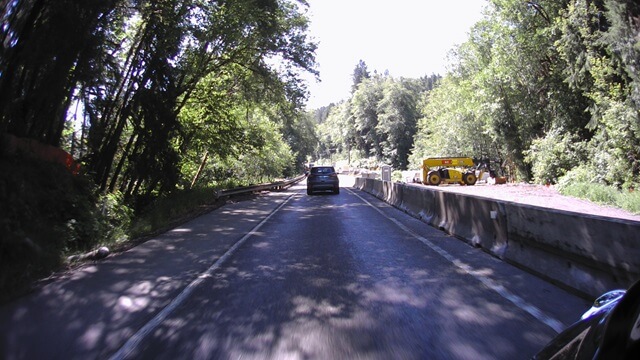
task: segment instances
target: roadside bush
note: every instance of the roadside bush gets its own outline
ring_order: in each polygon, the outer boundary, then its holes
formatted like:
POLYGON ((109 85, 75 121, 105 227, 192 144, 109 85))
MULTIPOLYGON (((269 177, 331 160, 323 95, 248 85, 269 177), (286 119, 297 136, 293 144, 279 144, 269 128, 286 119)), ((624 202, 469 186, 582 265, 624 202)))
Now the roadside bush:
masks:
POLYGON ((602 179, 594 168, 588 165, 581 165, 576 167, 575 167, 569 171, 563 176, 558 180, 558 188, 561 190, 571 184, 580 183, 601 183, 602 179))
POLYGON ((560 179, 558 183, 558 189, 561 194, 571 196, 588 200, 597 203, 617 207, 636 214, 640 214, 640 193, 632 190, 621 190, 616 187, 604 184, 602 177, 598 172, 586 165, 582 165, 573 169, 560 179))
POLYGON ((607 205, 617 205, 620 193, 617 189, 601 184, 582 182, 578 182, 576 183, 572 183, 562 188, 561 193, 565 195, 586 199, 596 203, 607 205))
POLYGON ((550 131, 544 138, 534 140, 529 150, 525 151, 525 161, 531 164, 532 173, 534 182, 542 184, 549 182, 554 184, 577 164, 581 163, 584 156, 584 144, 578 142, 577 137, 564 133, 559 130, 550 131))
POLYGON ((640 192, 634 191, 625 194, 620 197, 620 204, 622 208, 626 210, 635 214, 640 214, 640 192))
POLYGON ((178 221, 200 211, 205 211, 207 206, 216 202, 217 198, 215 189, 211 188, 197 188, 188 190, 177 190, 172 193, 160 198, 154 200, 153 203, 147 206, 138 213, 133 220, 128 234, 133 238, 144 236, 166 228, 178 221))
POLYGON ((97 204, 104 233, 104 241, 106 244, 119 243, 128 240, 128 234, 134 214, 133 210, 125 204, 123 195, 119 192, 103 195, 99 198, 97 204))

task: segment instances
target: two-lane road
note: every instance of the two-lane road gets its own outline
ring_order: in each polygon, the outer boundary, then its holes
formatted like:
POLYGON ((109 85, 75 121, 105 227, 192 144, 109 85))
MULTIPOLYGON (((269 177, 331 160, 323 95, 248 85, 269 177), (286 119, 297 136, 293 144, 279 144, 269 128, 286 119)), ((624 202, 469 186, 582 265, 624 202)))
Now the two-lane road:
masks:
POLYGON ((244 202, 231 204, 179 227, 127 253, 114 256, 45 286, 41 291, 0 309, 0 344, 3 358, 54 358, 323 359, 363 358, 368 359, 528 359, 560 330, 576 320, 589 303, 438 231, 360 191, 344 188, 340 195, 322 194, 307 197, 303 183, 288 190, 244 202))

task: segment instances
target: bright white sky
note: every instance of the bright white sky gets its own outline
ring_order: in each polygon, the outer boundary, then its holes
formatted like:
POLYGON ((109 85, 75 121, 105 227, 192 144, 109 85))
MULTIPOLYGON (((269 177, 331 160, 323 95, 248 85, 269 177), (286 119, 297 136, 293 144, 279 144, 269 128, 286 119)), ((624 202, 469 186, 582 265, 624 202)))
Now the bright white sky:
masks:
POLYGON ((381 73, 387 69, 392 77, 417 78, 434 73, 444 75, 447 67, 446 55, 457 44, 465 42, 471 26, 480 20, 482 8, 487 4, 486 0, 309 0, 310 36, 319 44, 316 54, 321 82, 317 83, 312 79, 308 82, 310 93, 308 108, 314 109, 347 99, 350 94, 353 70, 361 59, 365 62, 370 73, 375 70, 381 73))

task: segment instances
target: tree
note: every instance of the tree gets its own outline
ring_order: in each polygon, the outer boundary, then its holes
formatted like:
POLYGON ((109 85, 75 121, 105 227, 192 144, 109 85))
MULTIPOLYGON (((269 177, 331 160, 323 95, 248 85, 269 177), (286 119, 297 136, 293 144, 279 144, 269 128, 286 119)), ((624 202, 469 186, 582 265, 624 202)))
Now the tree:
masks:
POLYGON ((638 72, 635 64, 640 56, 637 49, 637 36, 639 27, 636 20, 640 14, 640 6, 632 1, 610 0, 600 2, 592 1, 577 3, 562 11, 563 19, 559 26, 562 36, 556 43, 560 55, 566 64, 565 75, 572 90, 581 92, 588 100, 588 111, 591 116, 588 128, 594 132, 590 145, 589 163, 584 165, 593 169, 594 173, 601 174, 595 179, 608 184, 628 187, 640 181, 640 139, 638 89, 640 85, 638 72))
POLYGON ((239 91, 243 96, 232 98, 239 102, 231 106, 226 102, 220 103, 220 109, 208 109, 207 114, 230 112, 228 106, 245 108, 244 103, 276 102, 284 104, 284 98, 294 110, 302 106, 305 90, 300 81, 298 71, 313 71, 315 45, 306 39, 307 21, 294 3, 286 2, 246 0, 222 3, 181 0, 164 1, 133 3, 121 37, 113 51, 103 74, 107 82, 94 81, 81 83, 80 92, 90 120, 88 170, 92 173, 102 190, 109 191, 120 188, 128 195, 169 191, 180 181, 178 167, 180 154, 172 144, 181 143, 179 150, 189 149, 193 134, 181 131, 179 116, 185 105, 214 107, 219 106, 206 101, 190 103, 191 98, 201 82, 211 78, 231 79, 218 82, 217 86, 227 86, 225 92, 239 91))
POLYGON ((378 76, 374 78, 367 79, 360 83, 353 95, 350 102, 350 110, 354 120, 354 124, 355 146, 362 151, 367 156, 373 156, 380 161, 383 155, 381 144, 382 138, 377 130, 378 122, 378 104, 383 96, 381 78, 378 76))
POLYGON ((71 0, 49 1, 24 0, 20 1, 3 1, 1 17, 3 25, 0 29, 0 40, 2 44, 0 55, 0 134, 8 132, 18 136, 32 138, 51 145, 59 145, 66 117, 66 112, 71 102, 73 90, 77 82, 91 72, 95 59, 100 57, 110 24, 118 22, 119 12, 116 8, 122 1, 112 0, 91 0, 79 2, 71 0))
POLYGON ((425 96, 421 103, 423 117, 418 120, 417 130, 414 140, 414 145, 410 159, 411 168, 417 169, 422 166, 422 160, 429 157, 452 157, 459 156, 481 158, 502 159, 502 155, 488 124, 486 109, 483 105, 484 97, 476 92, 473 81, 452 75, 444 76, 439 86, 425 96))
POLYGON ((419 115, 417 104, 417 100, 420 94, 417 88, 417 82, 404 79, 396 81, 391 78, 387 78, 384 82, 383 87, 383 96, 377 106, 379 124, 376 127, 376 131, 383 135, 379 136, 384 139, 381 144, 384 162, 390 164, 393 168, 398 169, 406 170, 408 165, 408 158, 410 151, 413 146, 413 140, 416 130, 416 126, 419 115))
POLYGON ((348 101, 344 101, 336 105, 332 106, 326 120, 317 126, 318 140, 318 146, 315 158, 331 157, 333 153, 350 161, 350 152, 353 146, 354 140, 354 129, 348 101))
POLYGON ((357 90, 359 85, 366 79, 370 79, 370 75, 366 63, 362 60, 360 60, 354 69, 352 77, 351 95, 357 90))

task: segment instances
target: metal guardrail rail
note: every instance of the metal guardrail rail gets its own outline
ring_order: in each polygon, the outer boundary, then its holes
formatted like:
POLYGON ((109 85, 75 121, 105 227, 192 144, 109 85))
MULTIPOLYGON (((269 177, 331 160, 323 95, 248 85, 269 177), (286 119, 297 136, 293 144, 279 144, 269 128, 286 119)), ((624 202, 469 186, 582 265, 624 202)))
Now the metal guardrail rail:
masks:
POLYGON ((301 175, 294 178, 281 181, 273 183, 256 185, 250 186, 217 191, 216 195, 218 197, 242 194, 263 191, 280 190, 288 187, 306 178, 306 175, 301 175))

